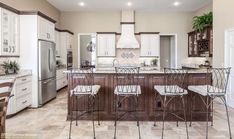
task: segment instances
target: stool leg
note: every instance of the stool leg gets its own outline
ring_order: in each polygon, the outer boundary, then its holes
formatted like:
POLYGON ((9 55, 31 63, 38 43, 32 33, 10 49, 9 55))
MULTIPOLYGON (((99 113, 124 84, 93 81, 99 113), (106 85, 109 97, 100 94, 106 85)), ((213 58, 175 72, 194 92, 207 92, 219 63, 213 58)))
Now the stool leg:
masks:
POLYGON ((213 126, 213 102, 212 100, 211 107, 211 111, 212 117, 211 126, 213 126))
POLYGON ((156 125, 156 114, 157 102, 157 96, 155 92, 155 98, 154 99, 155 103, 154 108, 154 116, 155 114, 154 123, 154 128, 156 125))
POLYGON ((186 129, 187 139, 189 139, 188 130, 187 124, 186 113, 186 109, 185 105, 184 96, 181 97, 182 101, 183 109, 184 114, 184 118, 186 129))
POLYGON ((95 129, 94 118, 94 105, 95 101, 94 97, 91 98, 92 100, 91 99, 92 103, 92 119, 93 127, 93 131, 94 139, 96 139, 95 133, 95 129))
MULTIPOLYGON (((137 120, 138 131, 139 135, 139 139, 141 139, 140 125, 139 122, 138 116, 134 115, 136 116, 137 120)), ((135 107, 135 115, 137 113, 137 110, 139 102, 138 96, 136 96, 136 100, 135 104, 136 102, 135 107)))
POLYGON ((76 126, 78 126, 78 97, 76 95, 76 126))
POLYGON ((192 120, 193 116, 192 118, 193 114, 193 94, 191 92, 190 101, 190 125, 189 125, 191 128, 192 124, 192 120))
POLYGON ((163 107, 163 119, 162 132, 162 139, 163 139, 164 135, 164 127, 165 117, 166 103, 166 96, 164 96, 163 107))
POLYGON ((118 114, 117 116, 118 112, 118 105, 119 101, 118 96, 116 96, 115 107, 115 123, 114 124, 115 128, 114 135, 114 139, 116 139, 116 134, 117 126, 117 122, 118 114))
POLYGON ((71 98, 71 109, 70 116, 71 114, 70 118, 70 122, 69 135, 69 139, 71 139, 71 134, 72 124, 73 110, 73 100, 71 96, 70 100, 71 98))
POLYGON ((226 112, 228 124, 229 131, 230 139, 232 139, 231 129, 230 125, 230 121, 229 117, 228 108, 227 104, 226 99, 227 98, 223 97, 223 101, 226 109, 226 112))
POLYGON ((208 125, 209 111, 209 97, 207 95, 207 97, 206 100, 207 98, 206 103, 207 112, 206 115, 207 113, 206 118, 206 139, 208 139, 208 125))
POLYGON ((100 112, 99 114, 100 109, 99 98, 99 93, 97 97, 98 97, 98 103, 97 101, 98 105, 98 124, 100 127, 100 112))

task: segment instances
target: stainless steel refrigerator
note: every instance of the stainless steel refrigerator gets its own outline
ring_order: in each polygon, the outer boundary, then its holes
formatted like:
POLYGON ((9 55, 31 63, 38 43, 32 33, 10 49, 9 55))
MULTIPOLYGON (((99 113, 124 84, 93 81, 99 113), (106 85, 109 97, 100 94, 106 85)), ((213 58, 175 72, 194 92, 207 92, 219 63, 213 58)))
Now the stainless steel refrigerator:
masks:
POLYGON ((38 64, 39 78, 39 82, 38 80, 39 86, 39 97, 38 103, 39 101, 39 106, 41 106, 52 99, 56 97, 56 60, 55 47, 55 43, 47 41, 41 40, 39 40, 38 44, 38 60, 39 66, 38 64))

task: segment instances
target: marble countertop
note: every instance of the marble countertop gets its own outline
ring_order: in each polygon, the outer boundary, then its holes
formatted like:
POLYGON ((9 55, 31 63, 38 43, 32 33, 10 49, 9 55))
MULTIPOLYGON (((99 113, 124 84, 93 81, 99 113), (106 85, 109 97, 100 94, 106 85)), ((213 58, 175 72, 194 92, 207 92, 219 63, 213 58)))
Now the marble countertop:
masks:
MULTIPOLYGON (((163 70, 140 70, 139 74, 164 74, 163 70)), ((97 74, 115 74, 115 70, 94 70, 94 73, 97 74)), ((199 69, 195 70, 188 70, 188 73, 205 73, 208 71, 205 69, 199 69)), ((68 73, 76 73, 79 71, 76 69, 72 70, 66 70, 63 72, 68 73)))
POLYGON ((14 79, 26 76, 32 75, 32 71, 30 70, 21 70, 17 73, 19 74, 2 75, 0 76, 0 80, 14 80, 14 79))

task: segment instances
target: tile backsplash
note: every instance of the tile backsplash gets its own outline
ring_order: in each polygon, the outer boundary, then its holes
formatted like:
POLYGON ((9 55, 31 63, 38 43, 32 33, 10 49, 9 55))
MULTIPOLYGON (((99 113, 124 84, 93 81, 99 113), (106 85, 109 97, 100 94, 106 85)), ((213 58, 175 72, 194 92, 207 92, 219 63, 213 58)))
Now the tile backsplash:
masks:
POLYGON ((0 60, 0 75, 4 74, 4 69, 2 67, 3 62, 6 61, 16 61, 18 63, 19 62, 19 58, 8 58, 10 57, 5 58, 1 57, 0 60))
POLYGON ((114 59, 118 60, 119 64, 119 65, 132 66, 140 66, 144 63, 151 63, 152 60, 158 58, 156 57, 140 57, 140 49, 117 49, 116 52, 116 57, 109 58, 99 57, 97 59, 97 65, 98 67, 105 66, 111 66, 113 65, 113 61, 114 59))

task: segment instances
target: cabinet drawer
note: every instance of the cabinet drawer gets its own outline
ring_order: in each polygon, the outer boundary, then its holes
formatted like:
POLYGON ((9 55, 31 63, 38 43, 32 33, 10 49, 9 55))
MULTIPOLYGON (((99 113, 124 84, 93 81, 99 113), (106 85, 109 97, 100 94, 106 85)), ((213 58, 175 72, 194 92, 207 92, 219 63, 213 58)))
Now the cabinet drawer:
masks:
POLYGON ((17 98, 24 95, 29 94, 31 94, 32 91, 31 82, 22 84, 16 86, 16 96, 17 98))
POLYGON ((32 81, 32 77, 31 76, 28 76, 24 77, 18 78, 16 84, 19 85, 17 84, 22 84, 27 83, 32 81))
POLYGON ((17 112, 31 105, 31 94, 27 94, 27 95, 22 96, 16 99, 16 110, 17 112))
POLYGON ((67 86, 68 82, 66 78, 66 77, 62 78, 61 78, 57 80, 57 90, 58 90, 66 86, 67 86))
POLYGON ((66 78, 63 78, 61 81, 61 83, 62 87, 63 87, 67 86, 68 82, 66 78))

